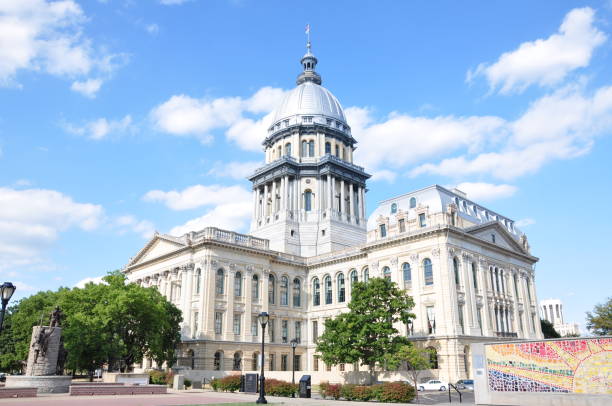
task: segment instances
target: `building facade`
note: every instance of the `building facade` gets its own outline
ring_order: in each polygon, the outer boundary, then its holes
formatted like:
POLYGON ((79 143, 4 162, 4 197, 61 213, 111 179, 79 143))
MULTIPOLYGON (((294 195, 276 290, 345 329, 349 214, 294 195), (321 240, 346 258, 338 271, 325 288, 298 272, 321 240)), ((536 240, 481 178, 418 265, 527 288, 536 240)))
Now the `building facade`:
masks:
MULTIPOLYGON (((541 339, 533 265, 538 259, 531 254, 526 236, 516 228, 513 221, 469 199, 464 193, 434 185, 381 202, 366 220, 365 196, 368 173, 352 162, 356 143, 339 102, 324 86, 316 70, 317 60, 308 48, 296 86, 283 100, 264 139, 265 165, 249 177, 253 185, 253 216, 250 235, 210 227, 178 237, 156 234, 123 269, 131 281, 156 288, 183 311, 182 340, 178 365, 191 378, 217 376, 237 371, 259 370, 261 331, 256 315, 265 310, 272 316, 265 334, 266 346, 265 362, 266 375, 290 379, 287 370, 309 371, 315 381, 358 381, 366 368, 355 365, 325 365, 317 358, 315 341, 324 329, 324 321, 346 311, 353 282, 381 276, 392 279, 415 299, 415 321, 397 328, 417 345, 435 349, 434 367, 422 376, 453 381, 470 376, 470 343, 521 338, 541 339), (297 339, 296 357, 292 360, 290 340, 297 339)), ((382 372, 379 379, 406 377, 406 371, 382 372)), ((150 360, 144 360, 142 368, 154 367, 150 360)))
POLYGON ((550 322, 558 333, 563 337, 570 336, 580 336, 580 329, 578 324, 573 322, 569 323, 565 322, 562 300, 557 299, 548 299, 540 301, 540 313, 542 318, 550 322))

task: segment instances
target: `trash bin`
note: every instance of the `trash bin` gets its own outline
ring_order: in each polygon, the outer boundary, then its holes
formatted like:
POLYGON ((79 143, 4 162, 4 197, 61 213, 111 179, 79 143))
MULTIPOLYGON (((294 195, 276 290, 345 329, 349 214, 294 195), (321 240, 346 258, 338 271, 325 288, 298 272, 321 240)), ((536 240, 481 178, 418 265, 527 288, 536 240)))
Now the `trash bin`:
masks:
POLYGON ((299 385, 299 397, 302 398, 311 398, 311 376, 309 375, 304 375, 300 378, 299 385))
POLYGON ((258 392, 258 382, 259 374, 246 374, 245 377, 244 391, 248 393, 254 393, 258 392))
POLYGON ((245 392, 245 377, 244 375, 240 375, 240 392, 245 392))

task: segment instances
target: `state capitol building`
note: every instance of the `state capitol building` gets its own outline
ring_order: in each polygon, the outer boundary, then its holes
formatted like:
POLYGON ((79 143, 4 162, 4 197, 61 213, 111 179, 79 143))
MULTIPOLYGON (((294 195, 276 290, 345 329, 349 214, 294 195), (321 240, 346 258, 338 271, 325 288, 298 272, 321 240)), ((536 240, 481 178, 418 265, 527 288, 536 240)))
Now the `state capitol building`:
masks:
MULTIPOLYGON (((434 185, 385 200, 366 218, 366 184, 370 175, 352 161, 356 143, 338 99, 323 85, 310 46, 301 61, 303 72, 297 77, 297 85, 277 107, 272 124, 262 136, 266 163, 248 178, 252 182, 253 208, 250 235, 210 227, 178 237, 157 233, 130 261, 124 270, 130 281, 157 289, 183 311, 182 338, 177 365, 188 378, 220 376, 237 371, 259 371, 261 332, 256 316, 261 312, 269 312, 264 364, 267 377, 290 380, 292 362, 298 372, 312 375, 313 383, 356 381, 368 367, 356 365, 326 365, 317 357, 315 340, 323 331, 325 321, 347 310, 353 282, 375 277, 391 278, 415 300, 415 321, 397 328, 418 346, 435 349, 434 368, 421 374, 422 378, 437 378, 451 382, 470 377, 470 343, 514 339, 542 339, 533 268, 538 259, 532 255, 525 235, 515 226, 514 221, 469 199, 463 192, 434 185), (290 340, 299 342, 292 361, 290 340)), ((380 380, 407 379, 407 370, 380 372, 380 380)), ((146 358, 140 367, 144 369, 156 366, 146 358)))

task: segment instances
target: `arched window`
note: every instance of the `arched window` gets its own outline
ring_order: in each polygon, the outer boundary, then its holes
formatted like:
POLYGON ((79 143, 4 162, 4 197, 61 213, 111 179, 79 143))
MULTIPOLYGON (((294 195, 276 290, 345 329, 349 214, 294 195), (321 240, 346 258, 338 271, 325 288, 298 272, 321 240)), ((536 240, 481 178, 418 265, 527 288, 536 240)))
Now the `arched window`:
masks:
POLYGON ((310 190, 306 190, 304 193, 304 207, 305 211, 311 211, 312 209, 312 193, 310 190))
POLYGON ((411 271, 410 264, 408 263, 403 263, 402 266, 403 276, 404 284, 405 286, 409 286, 411 283, 411 271))
POLYGON ((216 277, 215 285, 216 287, 216 294, 220 295, 224 294, 224 271, 221 267, 217 270, 216 277))
POLYGON ((320 305, 320 283, 318 278, 313 279, 313 305, 316 306, 320 305))
POLYGON ((478 291, 478 278, 476 265, 473 261, 471 264, 473 280, 473 284, 475 291, 478 291))
POLYGON ((341 273, 337 275, 337 286, 338 302, 341 303, 345 301, 345 282, 344 275, 345 274, 341 273))
POLYGON ((352 287, 354 283, 358 281, 358 274, 355 268, 350 271, 350 275, 351 287, 352 287))
POLYGON ((414 197, 410 198, 409 203, 409 208, 415 208, 416 206, 416 199, 417 198, 414 197))
POLYGON ((213 369, 216 370, 221 370, 222 368, 222 352, 218 351, 214 353, 213 369))
POLYGON ((392 203, 391 208, 391 214, 396 214, 397 212, 397 203, 392 203))
POLYGON ((269 278, 268 289, 268 300, 270 304, 275 304, 275 279, 274 275, 270 274, 269 278))
POLYGON ((234 285, 234 293, 235 297, 241 297, 242 295, 242 277, 240 272, 236 272, 235 274, 234 285))
POLYGON ((432 263, 430 259, 426 257, 423 261, 423 269, 424 275, 425 285, 433 285, 434 282, 433 278, 433 274, 432 263))
POLYGON ((363 269, 363 282, 368 282, 369 278, 369 270, 367 267, 363 269))
POLYGON ((195 355, 193 350, 191 348, 187 353, 187 357, 189 358, 190 362, 191 369, 195 369, 195 355))
POLYGON ((253 275, 252 282, 252 290, 251 294, 252 296, 252 300, 257 301, 259 298, 259 279, 258 275, 253 275))
POLYGON ((301 152, 301 156, 303 157, 307 157, 308 155, 308 142, 305 140, 303 140, 301 146, 302 144, 301 152))
POLYGON ((233 358, 233 368, 231 368, 235 371, 240 371, 241 369, 242 356, 241 352, 235 352, 233 358))
POLYGON ((335 147, 335 154, 338 158, 340 154, 339 150, 339 146, 337 144, 335 147))
POLYGON ((314 157, 314 141, 309 141, 308 146, 308 156, 310 157, 314 157))
POLYGON ((391 280, 391 271, 389 267, 385 266, 384 268, 383 266, 383 275, 385 279, 387 279, 391 280))
POLYGON ((201 289, 201 270, 202 269, 198 268, 195 273, 194 277, 195 281, 194 285, 195 289, 195 294, 199 294, 201 289))
POLYGON ((280 305, 288 305, 288 279, 285 275, 281 278, 280 293, 280 305))
POLYGON ((331 304, 332 302, 332 281, 330 275, 326 276, 324 280, 325 296, 325 304, 331 304))
POLYGON ((427 347, 427 349, 430 353, 430 365, 431 369, 437 369, 439 368, 437 350, 433 347, 427 347))
POLYGON ((326 142, 325 145, 325 154, 331 154, 331 144, 330 142, 326 142))
POLYGON ((455 282, 457 286, 460 284, 459 265, 459 262, 457 258, 455 256, 453 259, 453 264, 454 276, 455 282))
POLYGON ((300 307, 301 305, 301 282, 299 278, 295 278, 293 281, 293 306, 296 307, 300 307))
POLYGON ((259 369, 259 352, 254 352, 252 355, 252 361, 251 370, 254 371, 258 371, 259 369))
POLYGON ((287 156, 291 156, 291 143, 286 143, 285 146, 285 155, 287 156))

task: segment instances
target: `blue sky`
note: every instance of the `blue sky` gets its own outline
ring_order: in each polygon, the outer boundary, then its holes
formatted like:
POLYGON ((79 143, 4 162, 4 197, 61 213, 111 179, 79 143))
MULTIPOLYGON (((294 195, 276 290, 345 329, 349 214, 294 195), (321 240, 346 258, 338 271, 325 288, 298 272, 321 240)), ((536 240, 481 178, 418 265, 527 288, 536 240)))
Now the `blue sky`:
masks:
POLYGON ((355 160, 374 175, 366 201, 371 213, 378 201, 435 183, 461 187, 474 199, 522 224, 537 257, 538 298, 558 297, 565 302, 566 318, 583 323, 584 313, 611 294, 612 279, 607 254, 612 245, 610 235, 612 120, 611 1, 417 2, 338 2, 127 0, 85 1, 3 0, 0 4, 0 277, 18 283, 18 296, 77 282, 122 267, 155 230, 175 233, 212 224, 247 232, 250 212, 249 184, 243 177, 263 161, 260 144, 270 112, 285 92, 293 87, 305 46, 304 25, 309 24, 323 82, 342 102, 359 145, 355 160))

